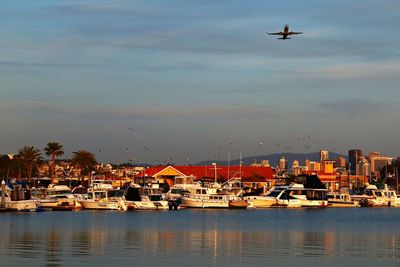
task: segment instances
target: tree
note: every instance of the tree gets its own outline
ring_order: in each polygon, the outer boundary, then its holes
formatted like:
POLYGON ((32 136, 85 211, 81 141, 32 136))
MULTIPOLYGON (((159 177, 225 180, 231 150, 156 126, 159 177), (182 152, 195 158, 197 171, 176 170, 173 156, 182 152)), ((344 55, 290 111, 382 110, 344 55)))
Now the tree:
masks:
POLYGON ((35 148, 32 146, 25 146, 19 150, 18 156, 27 168, 27 176, 30 183, 31 179, 33 167, 43 160, 42 159, 42 158, 40 150, 35 148))
POLYGON ((55 163, 56 157, 61 156, 64 154, 63 147, 60 143, 56 142, 49 142, 45 148, 44 149, 46 155, 51 157, 51 183, 55 184, 54 183, 55 171, 55 163))
POLYGON ((94 168, 97 163, 96 159, 94 154, 85 150, 78 150, 80 151, 73 152, 73 155, 71 159, 71 163, 75 166, 79 168, 81 171, 81 177, 83 183, 83 179, 84 175, 90 173, 94 168))

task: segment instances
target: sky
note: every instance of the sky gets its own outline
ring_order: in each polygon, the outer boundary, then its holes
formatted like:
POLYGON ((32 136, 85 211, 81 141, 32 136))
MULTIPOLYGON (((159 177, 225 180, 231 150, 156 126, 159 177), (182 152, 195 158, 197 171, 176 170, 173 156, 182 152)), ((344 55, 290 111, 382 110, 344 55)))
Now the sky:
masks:
POLYGON ((42 150, 48 142, 59 142, 64 146, 65 158, 71 157, 71 152, 84 149, 94 153, 100 162, 162 163, 194 163, 204 160, 224 160, 249 156, 289 152, 313 152, 324 148, 345 155, 350 148, 361 148, 364 152, 379 151, 385 155, 400 156, 399 114, 400 54, 399 46, 400 4, 398 0, 350 0, 268 1, 206 0, 52 1, 11 1, 2 1, 0 12, 0 154, 15 153, 23 146, 30 144, 42 150), (294 31, 305 31, 289 40, 280 40, 264 32, 281 31, 286 23, 294 31))

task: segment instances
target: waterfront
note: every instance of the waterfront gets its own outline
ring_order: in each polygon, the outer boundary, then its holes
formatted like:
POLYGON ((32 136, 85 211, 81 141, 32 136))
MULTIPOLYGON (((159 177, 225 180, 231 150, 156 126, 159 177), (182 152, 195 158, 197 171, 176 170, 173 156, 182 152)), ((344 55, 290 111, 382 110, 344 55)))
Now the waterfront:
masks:
POLYGON ((376 208, 372 209, 310 209, 222 210, 189 210, 150 212, 112 212, 96 211, 28 213, 30 214, 4 213, 0 215, 0 266, 18 265, 33 266, 119 266, 124 265, 143 266, 147 265, 162 266, 261 266, 269 265, 302 266, 350 266, 354 265, 375 266, 400 266, 400 233, 397 228, 400 217, 400 209, 390 208, 376 208))

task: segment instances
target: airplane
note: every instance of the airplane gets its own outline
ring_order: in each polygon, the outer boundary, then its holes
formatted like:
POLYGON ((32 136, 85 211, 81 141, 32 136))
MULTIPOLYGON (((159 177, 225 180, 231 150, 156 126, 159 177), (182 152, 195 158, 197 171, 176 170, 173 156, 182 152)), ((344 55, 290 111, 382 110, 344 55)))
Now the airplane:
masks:
POLYGON ((284 28, 284 31, 282 32, 276 32, 268 33, 267 31, 267 34, 272 35, 281 35, 282 37, 277 39, 287 40, 285 39, 292 39, 287 36, 292 35, 301 34, 304 32, 297 32, 289 31, 289 25, 286 24, 284 28))

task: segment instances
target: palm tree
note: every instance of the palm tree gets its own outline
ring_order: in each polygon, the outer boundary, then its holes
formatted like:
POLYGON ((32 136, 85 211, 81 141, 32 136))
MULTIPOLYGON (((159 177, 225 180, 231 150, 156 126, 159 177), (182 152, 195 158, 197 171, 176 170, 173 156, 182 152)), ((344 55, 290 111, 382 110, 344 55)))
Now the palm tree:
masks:
POLYGON ((75 166, 79 168, 81 171, 81 177, 83 183, 83 176, 86 174, 90 173, 94 168, 97 163, 96 159, 94 154, 85 150, 78 150, 80 151, 73 152, 73 155, 71 159, 71 163, 75 166))
POLYGON ((32 146, 25 146, 19 150, 18 156, 22 161, 25 165, 27 169, 27 175, 30 183, 31 180, 32 172, 34 165, 38 164, 42 159, 41 153, 39 149, 37 149, 32 146))
POLYGON ((63 147, 60 143, 56 142, 49 142, 45 148, 44 149, 46 155, 51 157, 51 183, 54 184, 55 170, 55 161, 56 157, 61 156, 64 154, 63 147))

